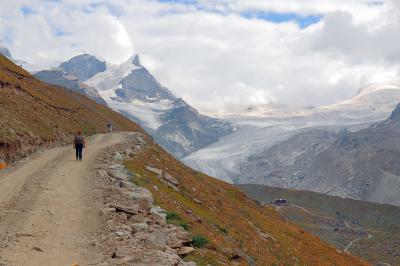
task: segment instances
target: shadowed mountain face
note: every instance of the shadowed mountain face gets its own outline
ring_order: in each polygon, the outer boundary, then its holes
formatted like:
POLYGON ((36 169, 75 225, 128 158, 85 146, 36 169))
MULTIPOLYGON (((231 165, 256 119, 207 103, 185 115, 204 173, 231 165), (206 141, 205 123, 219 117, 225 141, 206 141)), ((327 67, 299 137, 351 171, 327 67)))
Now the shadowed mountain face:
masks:
POLYGON ((307 132, 310 141, 300 141, 297 136, 257 154, 249 158, 249 163, 244 166, 246 175, 253 183, 266 184, 283 187, 310 190, 339 196, 389 204, 400 205, 400 143, 399 139, 400 133, 400 105, 398 105, 387 120, 375 124, 365 129, 355 132, 349 132, 343 130, 336 135, 325 132, 311 132, 307 132), (287 146, 291 146, 290 151, 293 160, 288 160, 289 156, 284 152, 287 146))
POLYGON ((155 138, 160 140, 160 144, 165 147, 179 158, 182 158, 192 151, 199 149, 217 141, 221 137, 232 131, 232 127, 229 123, 199 114, 198 111, 179 98, 174 101, 173 107, 164 113, 161 118, 164 123, 154 132, 155 138), (181 145, 176 145, 177 142, 181 145))
POLYGON ((91 55, 87 54, 82 54, 72 58, 66 62, 61 63, 60 68, 62 69, 67 73, 73 75, 83 82, 100 72, 106 71, 106 63, 97 59, 97 58, 91 55))
POLYGON ((73 91, 80 93, 89 97, 93 99, 97 102, 103 104, 107 104, 100 96, 95 88, 87 86, 83 82, 94 75, 105 70, 107 65, 93 56, 87 54, 83 54, 73 57, 69 61, 61 63, 59 67, 54 69, 48 70, 44 70, 37 72, 34 76, 44 82, 51 84, 62 86, 73 91))
POLYGON ((98 89, 100 94, 106 101, 108 105, 122 113, 134 121, 138 123, 152 135, 158 143, 178 158, 182 158, 190 153, 217 141, 220 137, 228 134, 232 132, 232 127, 229 123, 213 118, 202 115, 196 110, 184 101, 172 94, 170 90, 162 86, 151 74, 146 68, 141 65, 139 57, 136 55, 120 65, 112 66, 105 71, 97 74, 86 82, 89 85, 98 89))
POLYGON ((136 69, 135 69, 127 76, 120 81, 121 87, 116 90, 115 94, 120 97, 121 100, 129 102, 136 99, 146 102, 156 102, 162 100, 169 100, 174 101, 176 98, 169 90, 161 85, 149 72, 145 67, 141 67, 136 69))
POLYGON ((5 47, 0 47, 0 54, 2 54, 9 58, 9 59, 13 59, 12 58, 10 51, 5 47))

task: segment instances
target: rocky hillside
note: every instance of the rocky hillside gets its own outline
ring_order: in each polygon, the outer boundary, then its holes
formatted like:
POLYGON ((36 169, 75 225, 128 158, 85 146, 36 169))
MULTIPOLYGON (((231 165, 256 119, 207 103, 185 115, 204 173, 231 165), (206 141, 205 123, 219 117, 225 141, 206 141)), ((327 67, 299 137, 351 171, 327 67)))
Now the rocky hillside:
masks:
POLYGON ((34 74, 35 77, 42 81, 50 84, 62 86, 66 88, 79 93, 85 95, 99 103, 106 104, 95 88, 88 86, 83 82, 100 72, 105 71, 106 67, 106 63, 99 60, 94 56, 86 54, 82 54, 76 56, 65 62, 61 63, 59 67, 48 70, 42 70, 34 74))
POLYGON ((147 188, 153 196, 155 203, 163 208, 166 212, 167 223, 181 226, 190 233, 193 245, 197 249, 184 257, 185 261, 193 261, 200 265, 368 265, 363 262, 328 245, 310 234, 303 231, 293 224, 284 221, 273 208, 260 206, 248 198, 237 188, 229 184, 195 171, 185 166, 148 139, 144 138, 144 145, 124 163, 130 171, 135 184, 147 188))
POLYGON ((0 159, 12 160, 36 150, 40 147, 70 142, 73 133, 80 129, 86 134, 92 134, 105 131, 107 122, 112 121, 118 130, 140 130, 138 126, 126 118, 104 106, 96 103, 92 100, 73 92, 64 90, 60 87, 48 85, 39 81, 30 74, 16 65, 4 56, 0 55, 0 159))

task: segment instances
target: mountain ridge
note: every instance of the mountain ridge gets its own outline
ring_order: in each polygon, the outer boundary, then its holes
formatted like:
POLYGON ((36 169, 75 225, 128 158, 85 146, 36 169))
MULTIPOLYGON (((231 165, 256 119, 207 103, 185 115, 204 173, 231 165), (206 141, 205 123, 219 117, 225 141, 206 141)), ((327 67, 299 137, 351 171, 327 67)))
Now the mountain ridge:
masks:
MULTIPOLYGON (((393 82, 377 85, 371 85, 364 92, 362 96, 357 95, 348 100, 342 102, 317 109, 294 113, 288 116, 279 114, 268 117, 250 117, 228 118, 232 122, 236 123, 240 126, 235 132, 222 138, 217 142, 195 152, 184 158, 184 162, 196 169, 220 178, 229 182, 233 182, 232 178, 239 182, 237 177, 241 176, 248 159, 266 151, 270 148, 283 142, 299 134, 307 134, 308 131, 321 130, 337 134, 344 128, 349 132, 359 131, 387 118, 400 101, 400 84, 393 82)), ((246 183, 244 176, 239 183, 246 183)))
POLYGON ((202 115, 194 108, 188 104, 182 99, 176 96, 167 88, 161 85, 155 78, 141 63, 139 55, 133 55, 126 61, 118 65, 111 66, 105 71, 97 74, 85 82, 87 84, 98 89, 100 95, 104 98, 108 105, 122 113, 134 121, 138 123, 144 128, 154 137, 156 141, 178 158, 182 158, 187 155, 218 140, 222 136, 229 134, 233 129, 230 124, 221 120, 202 115))
POLYGON ((84 83, 87 79, 100 72, 106 71, 106 63, 89 54, 81 54, 73 57, 67 61, 61 63, 58 67, 47 70, 42 70, 35 73, 34 76, 40 80, 47 83, 64 87, 71 90, 87 96, 92 99, 101 104, 106 104, 95 88, 89 86, 84 83))

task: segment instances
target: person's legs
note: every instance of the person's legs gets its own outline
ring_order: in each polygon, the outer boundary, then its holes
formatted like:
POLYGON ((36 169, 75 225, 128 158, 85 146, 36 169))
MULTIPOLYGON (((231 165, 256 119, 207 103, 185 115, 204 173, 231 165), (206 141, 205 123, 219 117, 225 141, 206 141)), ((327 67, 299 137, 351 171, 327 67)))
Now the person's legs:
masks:
POLYGON ((76 147, 76 160, 82 160, 82 155, 83 145, 81 145, 77 144, 76 147))
POLYGON ((83 145, 80 145, 79 150, 79 160, 82 160, 82 157, 83 145))

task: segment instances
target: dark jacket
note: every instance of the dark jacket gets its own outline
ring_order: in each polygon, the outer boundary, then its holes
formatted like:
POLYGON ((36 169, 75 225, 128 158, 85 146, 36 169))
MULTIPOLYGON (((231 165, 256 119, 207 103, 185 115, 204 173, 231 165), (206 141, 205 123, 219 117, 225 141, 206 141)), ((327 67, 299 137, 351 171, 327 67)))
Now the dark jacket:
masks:
POLYGON ((83 135, 78 135, 80 134, 76 135, 75 134, 74 143, 74 144, 75 149, 77 145, 83 145, 81 146, 85 147, 85 141, 83 135))

